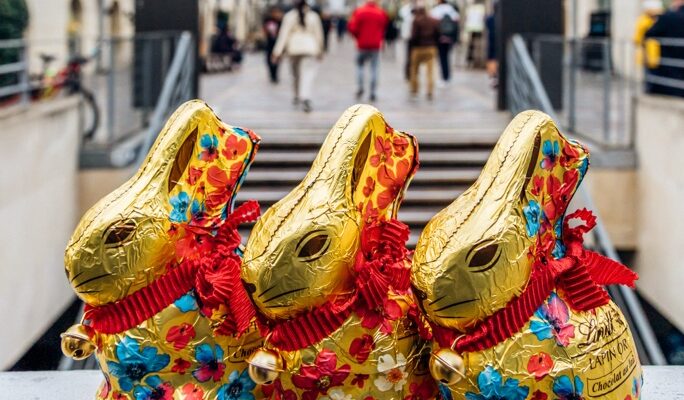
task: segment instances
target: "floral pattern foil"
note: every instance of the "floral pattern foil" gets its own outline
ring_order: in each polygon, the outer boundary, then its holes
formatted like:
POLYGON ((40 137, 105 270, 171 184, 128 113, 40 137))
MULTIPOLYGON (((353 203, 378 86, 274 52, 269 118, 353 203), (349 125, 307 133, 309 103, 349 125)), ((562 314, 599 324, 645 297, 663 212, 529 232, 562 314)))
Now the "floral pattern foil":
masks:
MULTIPOLYGON (((260 138, 250 131, 228 125, 220 121, 207 105, 199 101, 191 101, 181 106, 170 118, 135 176, 100 201, 85 214, 68 244, 65 259, 67 276, 78 296, 88 305, 83 324, 88 326, 88 309, 119 303, 125 298, 149 286, 182 261, 194 258, 213 250, 205 239, 212 236, 232 212, 235 195, 253 160, 260 138)), ((96 398, 137 400, 158 399, 192 399, 249 400, 255 398, 255 385, 247 375, 245 358, 262 345, 262 340, 253 320, 250 328, 240 336, 215 334, 214 329, 226 316, 224 307, 209 310, 203 309, 195 290, 191 289, 144 322, 120 332, 104 333, 90 328, 90 340, 97 346, 96 357, 106 378, 96 398)))
MULTIPOLYGON (((548 116, 540 112, 528 111, 517 116, 504 132, 476 183, 430 221, 419 239, 413 259, 412 281, 426 316, 434 326, 451 330, 457 335, 465 334, 479 322, 503 308, 526 289, 535 255, 541 254, 550 260, 565 257, 563 222, 567 205, 588 169, 588 152, 578 143, 567 139, 561 134, 548 116)), ((555 290, 517 333, 490 348, 461 354, 465 368, 465 376, 451 387, 441 386, 442 398, 475 400, 496 399, 516 400, 531 399, 636 399, 640 397, 641 369, 635 345, 625 319, 618 307, 612 302, 589 311, 576 311, 568 305, 562 290, 555 290)), ((441 346, 434 342, 435 351, 441 346)))
MULTIPOLYGON (((363 228, 375 221, 395 218, 404 191, 418 165, 417 145, 413 137, 390 127, 375 108, 358 104, 348 109, 330 131, 309 173, 296 188, 267 211, 254 227, 246 246, 242 275, 254 302, 266 325, 282 323, 327 305, 330 300, 354 296, 355 260, 361 244, 363 228)), ((419 338, 416 324, 406 316, 417 311, 409 286, 403 294, 391 290, 384 302, 374 309, 358 308, 326 337, 302 348, 282 350, 266 339, 265 346, 276 349, 284 360, 285 369, 273 383, 263 386, 262 393, 268 399, 425 399, 437 396, 436 387, 427 370, 428 344, 419 338)), ((405 259, 403 268, 409 268, 409 261, 405 259)))

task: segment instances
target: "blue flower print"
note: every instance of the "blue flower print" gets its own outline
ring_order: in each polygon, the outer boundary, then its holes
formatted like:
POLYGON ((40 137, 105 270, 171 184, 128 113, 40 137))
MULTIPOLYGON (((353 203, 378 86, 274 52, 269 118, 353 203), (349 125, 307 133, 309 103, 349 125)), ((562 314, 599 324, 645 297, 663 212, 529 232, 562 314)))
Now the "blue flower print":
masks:
POLYGON ((541 341, 547 339, 555 339, 558 344, 564 347, 568 346, 571 339, 575 337, 574 326, 569 319, 569 309, 563 300, 555 293, 555 292, 550 295, 547 301, 538 308, 534 315, 535 319, 530 324, 530 331, 541 341))
POLYGON ((572 381, 566 374, 554 379, 553 386, 553 392, 558 396, 558 400, 579 400, 583 399, 582 395, 583 387, 584 386, 580 378, 577 376, 574 377, 574 386, 572 381))
POLYGON ((184 313, 198 309, 198 305, 194 297, 191 293, 187 293, 175 301, 174 304, 180 311, 184 313))
POLYGON ((136 385, 134 391, 135 400, 171 400, 173 397, 174 387, 168 382, 163 382, 159 376, 155 375, 146 378, 145 383, 149 386, 136 385))
POLYGON ((255 398, 252 392, 256 385, 249 376, 246 369, 240 373, 237 371, 232 371, 229 377, 228 383, 221 386, 217 393, 217 400, 254 400, 255 398))
POLYGON ((201 202, 196 199, 195 198, 192 202, 190 209, 191 219, 194 221, 198 222, 204 219, 204 215, 206 210, 205 207, 204 203, 201 202))
POLYGON ((116 356, 119 362, 108 361, 107 365, 112 375, 118 379, 118 383, 122 390, 129 391, 133 388, 134 383, 139 383, 145 375, 153 372, 157 372, 169 364, 170 356, 166 354, 157 354, 157 349, 153 347, 146 347, 141 350, 140 345, 136 340, 126 335, 122 341, 117 344, 116 351, 116 356))
POLYGON ((199 158, 204 161, 212 161, 217 158, 218 154, 218 139, 215 135, 211 134, 204 134, 200 140, 200 145, 202 149, 199 155, 199 158))
POLYGON ((588 158, 584 158, 582 161, 582 162, 579 167, 579 180, 578 185, 580 181, 581 182, 584 177, 585 176, 589 166, 589 163, 588 158))
POLYGON ((542 152, 543 158, 540 164, 541 168, 548 170, 552 170, 557 161, 558 157, 560 153, 560 149, 559 142, 554 140, 552 143, 550 140, 545 140, 542 146, 542 152))
POLYGON ((223 360, 224 353, 222 349, 219 345, 215 345, 213 349, 211 345, 207 344, 202 344, 195 347, 195 358, 200 365, 200 366, 192 372, 192 374, 198 382, 206 382, 210 380, 217 382, 223 377, 226 366, 223 360))
POLYGON ((562 242, 561 240, 556 240, 556 242, 554 248, 552 252, 552 256, 556 259, 564 258, 566 251, 565 245, 562 242))
POLYGON ((445 385, 440 383, 439 386, 439 393, 440 397, 437 399, 442 400, 453 400, 453 397, 449 388, 445 385))
POLYGON ((528 205, 523 208, 523 212, 525 216, 526 220, 526 227, 527 235, 531 237, 535 236, 538 232, 540 227, 541 217, 541 208, 539 204, 536 200, 530 200, 528 205))
POLYGON ((502 375, 491 366, 489 364, 478 376, 478 382, 479 394, 471 392, 466 393, 466 400, 525 400, 529 392, 529 387, 525 386, 519 386, 519 381, 513 378, 509 378, 503 381, 502 375))
POLYGON ((170 203, 173 208, 170 214, 169 219, 173 222, 180 223, 189 221, 188 220, 187 212, 189 204, 189 197, 187 193, 182 191, 175 196, 170 199, 170 203))

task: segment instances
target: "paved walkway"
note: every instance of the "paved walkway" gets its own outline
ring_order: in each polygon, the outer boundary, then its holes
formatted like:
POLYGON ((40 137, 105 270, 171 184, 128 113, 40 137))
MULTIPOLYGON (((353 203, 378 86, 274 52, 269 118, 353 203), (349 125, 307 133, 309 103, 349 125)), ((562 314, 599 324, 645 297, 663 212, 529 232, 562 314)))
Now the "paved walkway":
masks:
MULTIPOLYGON (((354 61, 355 51, 352 41, 348 39, 341 43, 331 42, 331 49, 319 66, 313 102, 314 111, 308 114, 300 111, 292 104, 291 76, 287 60, 282 64, 280 72, 281 83, 277 85, 270 84, 267 78, 267 72, 263 53, 248 54, 240 71, 205 75, 201 79, 201 97, 210 104, 227 123, 251 128, 266 133, 286 132, 291 134, 291 128, 297 128, 299 134, 311 133, 324 134, 347 107, 356 103, 355 65, 354 61)), ((486 75, 481 71, 455 69, 450 87, 435 90, 434 100, 429 101, 425 98, 424 89, 418 99, 411 99, 408 93, 408 86, 403 77, 403 43, 398 43, 397 51, 390 50, 383 53, 380 62, 380 78, 377 101, 373 104, 384 113, 389 123, 400 129, 418 134, 428 131, 434 133, 462 133, 468 136, 485 132, 497 138, 509 119, 508 114, 494 110, 495 92, 489 87, 486 75)))

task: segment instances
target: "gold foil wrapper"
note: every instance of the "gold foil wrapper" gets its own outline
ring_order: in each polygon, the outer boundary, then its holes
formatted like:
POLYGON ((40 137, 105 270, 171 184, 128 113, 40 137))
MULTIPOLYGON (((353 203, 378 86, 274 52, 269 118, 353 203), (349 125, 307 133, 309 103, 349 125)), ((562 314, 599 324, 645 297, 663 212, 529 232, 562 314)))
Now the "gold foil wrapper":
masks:
MULTIPOLYGON (((565 250, 561 236, 563 219, 567 205, 588 169, 588 153, 579 143, 566 139, 546 114, 528 111, 517 115, 502 135, 476 183, 430 221, 418 241, 413 260, 412 281, 426 316, 434 325, 463 333, 501 308, 526 289, 538 243, 556 243, 549 249, 553 258, 563 257, 565 250)), ((635 346, 626 322, 619 309, 612 302, 588 312, 576 312, 565 303, 562 292, 556 289, 518 333, 494 346, 481 351, 460 354, 466 375, 442 390, 445 398, 489 399, 502 398, 510 400, 591 398, 624 400, 640 398, 641 370, 635 346)), ((440 350, 435 342, 433 352, 440 350)))
MULTIPOLYGON (((373 221, 394 218, 406 188, 417 166, 417 146, 413 137, 390 127, 374 107, 359 104, 348 109, 330 131, 308 174, 296 188, 267 211, 257 223, 248 240, 243 261, 243 277, 258 311, 270 324, 287 321, 325 305, 331 299, 354 295, 354 267, 363 227, 373 221)), ((343 399, 403 399, 412 396, 435 398, 436 388, 427 370, 429 347, 418 337, 416 327, 406 316, 415 301, 410 291, 405 294, 391 292, 388 299, 400 316, 386 319, 382 327, 365 328, 356 311, 326 337, 304 348, 288 351, 275 349, 283 357, 285 369, 273 383, 263 386, 263 396, 270 399, 320 398, 343 399)), ((274 348, 266 339, 266 348, 274 348)))
MULTIPOLYGON (((252 132, 225 124, 202 101, 190 101, 181 106, 169 119, 139 170, 130 180, 101 200, 83 216, 66 249, 65 262, 67 275, 77 295, 91 308, 116 304, 161 278, 181 261, 200 257, 207 251, 202 238, 213 234, 233 209, 234 197, 252 162, 260 139, 252 132)), ((203 310, 196 292, 191 289, 142 323, 117 333, 105 333, 92 329, 71 329, 65 335, 66 347, 71 356, 91 348, 72 342, 82 339, 81 332, 88 332, 90 342, 97 348, 96 357, 106 378, 97 395, 97 399, 204 399, 229 398, 226 393, 252 393, 257 386, 247 376, 245 359, 263 344, 255 324, 240 336, 214 334, 214 329, 222 320, 226 310, 220 307, 207 315, 203 310)), ((87 310, 84 325, 89 324, 87 310)), ((149 293, 160 298, 163 293, 149 293)), ((155 299, 142 299, 154 304, 155 299)))

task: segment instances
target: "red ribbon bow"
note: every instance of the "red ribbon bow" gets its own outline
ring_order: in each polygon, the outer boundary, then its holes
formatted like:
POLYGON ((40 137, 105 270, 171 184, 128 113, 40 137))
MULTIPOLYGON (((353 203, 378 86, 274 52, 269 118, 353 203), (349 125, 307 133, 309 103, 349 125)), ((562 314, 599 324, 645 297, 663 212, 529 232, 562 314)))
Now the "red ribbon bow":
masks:
POLYGON ((189 291, 194 288, 203 312, 207 316, 212 317, 213 312, 223 306, 227 309, 221 321, 213 330, 218 334, 227 335, 240 334, 246 330, 255 314, 254 309, 240 279, 240 258, 235 252, 240 243, 240 236, 237 230, 238 225, 256 220, 260 213, 259 204, 251 199, 235 209, 222 223, 214 235, 206 233, 211 249, 196 259, 183 261, 147 286, 116 302, 97 307, 86 306, 85 317, 89 326, 102 333, 111 334, 122 332, 137 326, 158 313, 189 291))
POLYGON ((633 288, 638 275, 622 264, 583 247, 583 235, 591 230, 596 224, 596 219, 590 211, 581 209, 567 216, 564 222, 563 241, 566 247, 566 256, 559 259, 547 259, 545 255, 548 250, 555 242, 544 243, 539 246, 540 252, 535 258, 531 275, 527 286, 521 295, 514 298, 504 307, 476 325, 464 334, 433 324, 433 333, 435 338, 442 347, 454 347, 457 352, 467 352, 480 351, 491 347, 509 338, 518 332, 556 288, 562 290, 561 295, 573 310, 587 311, 606 304, 610 301, 609 293, 601 286, 612 284, 622 284, 633 288), (583 223, 571 229, 569 221, 579 218, 583 223))

